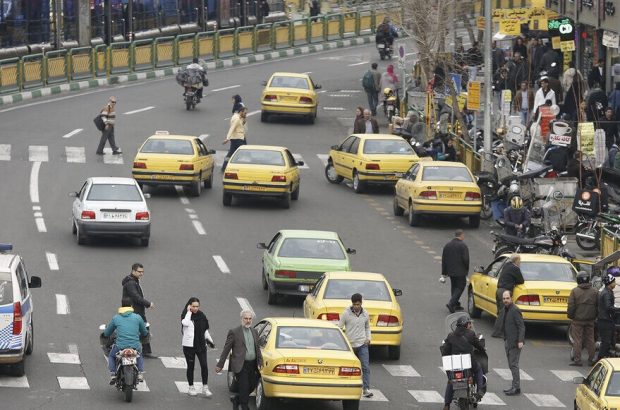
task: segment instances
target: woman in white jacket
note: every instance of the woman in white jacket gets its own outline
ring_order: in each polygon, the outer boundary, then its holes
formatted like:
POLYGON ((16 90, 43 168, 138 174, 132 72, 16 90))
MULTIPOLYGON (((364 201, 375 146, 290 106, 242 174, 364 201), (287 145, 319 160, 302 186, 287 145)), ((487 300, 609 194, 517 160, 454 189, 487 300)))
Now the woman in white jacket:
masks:
POLYGON ((195 359, 197 356, 200 363, 203 388, 203 394, 207 397, 211 397, 212 394, 208 387, 207 345, 213 348, 215 346, 209 332, 209 324, 206 316, 200 309, 200 302, 198 298, 192 297, 187 302, 184 310, 181 315, 182 331, 182 341, 183 351, 187 365, 187 379, 189 387, 188 392, 189 396, 196 396, 197 392, 193 384, 195 359))

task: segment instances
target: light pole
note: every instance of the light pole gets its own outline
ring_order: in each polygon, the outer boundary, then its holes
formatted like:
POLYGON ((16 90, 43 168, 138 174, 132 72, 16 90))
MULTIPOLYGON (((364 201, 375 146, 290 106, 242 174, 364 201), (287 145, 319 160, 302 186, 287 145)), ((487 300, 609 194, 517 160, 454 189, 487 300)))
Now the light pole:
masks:
POLYGON ((492 137, 491 126, 492 104, 492 27, 491 4, 491 0, 484 0, 485 27, 484 34, 484 62, 485 66, 484 73, 484 88, 485 92, 484 113, 484 126, 483 130, 484 134, 484 148, 485 152, 491 152, 492 137))

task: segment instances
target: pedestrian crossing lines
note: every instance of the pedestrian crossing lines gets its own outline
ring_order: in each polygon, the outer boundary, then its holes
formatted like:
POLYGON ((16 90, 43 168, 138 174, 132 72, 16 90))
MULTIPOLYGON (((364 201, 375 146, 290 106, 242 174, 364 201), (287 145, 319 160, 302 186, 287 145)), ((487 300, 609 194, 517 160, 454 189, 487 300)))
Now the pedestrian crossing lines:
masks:
POLYGON ((0 144, 0 161, 10 161, 11 159, 11 145, 9 144, 0 144))

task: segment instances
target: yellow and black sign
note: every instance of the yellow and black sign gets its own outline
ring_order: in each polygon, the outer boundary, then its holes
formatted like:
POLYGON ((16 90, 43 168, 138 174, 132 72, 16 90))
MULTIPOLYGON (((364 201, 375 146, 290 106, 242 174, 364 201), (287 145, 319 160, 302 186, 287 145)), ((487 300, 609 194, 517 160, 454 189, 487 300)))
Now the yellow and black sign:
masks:
POLYGON ((475 111, 480 111, 481 99, 481 83, 478 81, 471 81, 468 83, 467 102, 467 109, 475 111))
POLYGON ((521 34, 521 26, 522 22, 518 19, 501 19, 499 26, 499 33, 512 36, 517 36, 521 34))
POLYGON ((575 51, 575 44, 574 40, 569 40, 571 41, 561 41, 560 44, 560 50, 563 52, 570 52, 575 51))

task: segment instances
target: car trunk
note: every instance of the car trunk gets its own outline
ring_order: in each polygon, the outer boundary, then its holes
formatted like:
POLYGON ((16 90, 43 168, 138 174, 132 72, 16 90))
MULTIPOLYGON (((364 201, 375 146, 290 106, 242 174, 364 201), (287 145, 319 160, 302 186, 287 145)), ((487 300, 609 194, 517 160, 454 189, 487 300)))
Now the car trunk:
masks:
POLYGON ((340 260, 318 259, 313 259, 311 263, 307 258, 294 258, 280 257, 277 269, 282 270, 293 271, 297 272, 296 279, 307 279, 316 282, 325 272, 332 271, 346 271, 350 269, 346 259, 340 260))
MULTIPOLYGON (((259 165, 246 165, 233 163, 229 163, 226 169, 226 174, 231 173, 235 173, 239 182, 246 182, 251 183, 255 182, 260 183, 271 183, 273 175, 284 175, 285 171, 285 166, 259 165)), ((290 183, 290 180, 285 182, 290 183)))
POLYGON ((269 370, 273 370, 279 364, 285 365, 296 364, 299 366, 299 374, 290 374, 290 375, 274 373, 280 376, 289 376, 303 379, 307 378, 318 379, 341 379, 345 378, 350 379, 359 379, 361 376, 339 376, 339 372, 341 367, 361 368, 359 361, 352 352, 339 350, 303 349, 297 349, 277 348, 282 357, 273 360, 269 370), (311 356, 307 355, 309 351, 313 352, 311 356))
POLYGON ((392 155, 378 154, 374 155, 364 154, 364 158, 369 162, 379 164, 380 169, 377 172, 396 172, 403 173, 407 172, 412 165, 418 161, 418 158, 412 155, 392 155))
MULTIPOLYGON (((521 295, 538 295, 539 302, 541 307, 553 308, 557 309, 560 308, 567 309, 568 298, 575 284, 571 282, 545 281, 529 281, 525 281, 525 283, 522 287, 521 295)), ((519 296, 520 299, 523 296, 519 296)))
POLYGON ((266 90, 266 95, 276 95, 278 103, 298 103, 301 96, 310 97, 309 90, 301 90, 297 91, 291 88, 280 88, 276 87, 274 88, 270 88, 267 92, 266 90))
POLYGON ((478 190, 472 186, 472 183, 462 182, 450 182, 449 184, 444 182, 434 182, 430 181, 421 183, 429 188, 425 190, 437 192, 437 199, 445 201, 464 201, 465 199, 466 192, 477 192, 478 190))
MULTIPOLYGON (((392 301, 381 301, 363 300, 363 307, 369 315, 369 319, 371 328, 377 327, 377 323, 379 315, 393 315, 393 311, 391 308, 392 301)), ((350 300, 344 299, 323 299, 323 308, 326 313, 337 313, 341 316, 343 311, 351 305, 350 300)), ((383 326, 379 328, 384 328, 383 326)))
POLYGON ((179 172, 182 163, 191 163, 192 155, 158 154, 153 153, 145 154, 138 153, 134 162, 142 162, 146 164, 146 169, 151 171, 160 172, 179 172))
POLYGON ((107 222, 130 223, 135 222, 135 215, 137 211, 145 210, 141 202, 98 201, 87 201, 84 209, 95 211, 96 216, 95 220, 99 222, 107 222))

